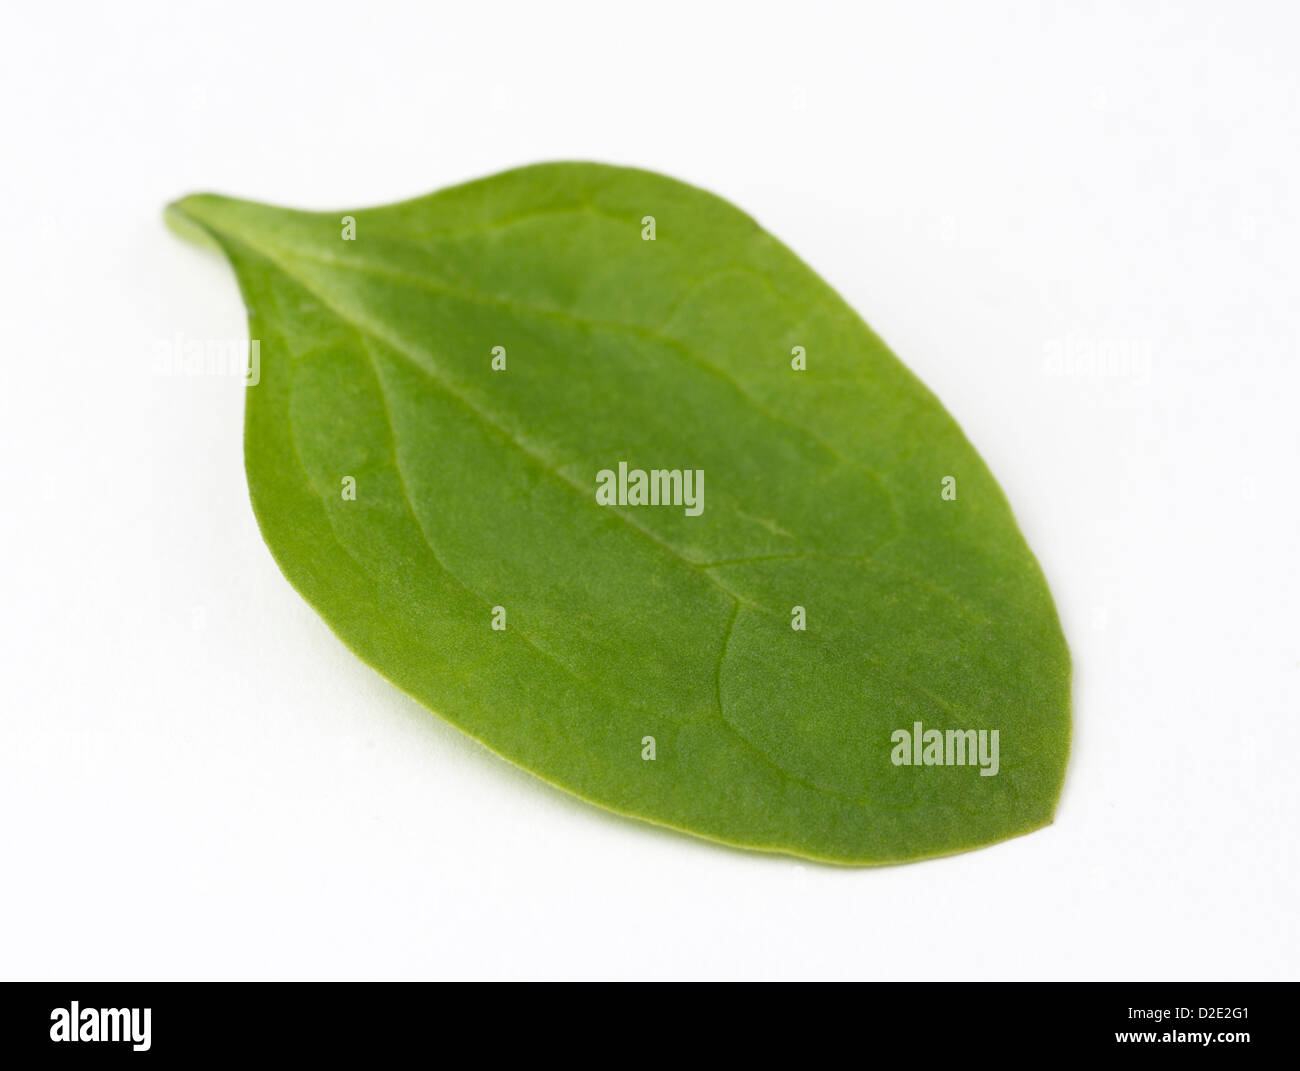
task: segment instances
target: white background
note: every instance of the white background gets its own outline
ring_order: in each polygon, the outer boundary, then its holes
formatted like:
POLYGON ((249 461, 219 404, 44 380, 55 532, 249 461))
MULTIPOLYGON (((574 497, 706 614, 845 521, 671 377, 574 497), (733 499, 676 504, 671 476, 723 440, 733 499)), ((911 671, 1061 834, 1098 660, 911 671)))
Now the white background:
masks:
POLYGON ((22 5, 9 15, 2 79, 4 196, 0 726, 0 976, 21 978, 638 977, 840 978, 1295 978, 1300 972, 1296 830, 1300 756, 1297 541, 1300 98, 1297 9, 1289 4, 436 4, 22 5), (1054 589, 1076 664, 1076 738, 1056 824, 1031 836, 945 860, 876 870, 838 869, 733 851, 604 814, 514 769, 407 699, 349 654, 282 578, 257 534, 240 458, 243 389, 234 379, 157 376, 151 356, 160 339, 246 337, 244 314, 229 268, 163 227, 166 201, 202 189, 311 208, 387 202, 526 162, 570 157, 647 166, 720 192, 771 228, 845 295, 952 410, 1003 484, 1054 589))

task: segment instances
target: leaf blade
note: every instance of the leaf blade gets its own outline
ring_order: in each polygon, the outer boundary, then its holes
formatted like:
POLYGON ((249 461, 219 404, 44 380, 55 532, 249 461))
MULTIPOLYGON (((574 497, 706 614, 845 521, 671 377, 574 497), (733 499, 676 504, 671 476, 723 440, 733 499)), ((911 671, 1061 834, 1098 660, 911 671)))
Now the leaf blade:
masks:
POLYGON ((1069 661, 1048 590, 996 483, 945 410, 831 289, 750 218, 718 198, 660 176, 599 165, 561 164, 522 169, 394 206, 355 212, 357 241, 340 241, 339 214, 301 213, 204 196, 173 207, 213 235, 230 257, 263 342, 263 382, 249 392, 245 450, 254 511, 282 570, 350 648, 403 689, 517 764, 602 806, 731 843, 840 862, 888 862, 964 850, 1049 823, 1069 752, 1069 661), (892 767, 887 734, 921 712, 927 725, 968 728, 996 718, 1012 735, 999 775, 971 780, 972 769, 892 767), (623 458, 662 468, 702 468, 709 476, 705 513, 595 505, 593 474, 623 458), (334 500, 339 474, 359 471, 357 501, 334 500), (815 606, 807 632, 789 629, 790 606, 815 606), (499 634, 487 628, 490 607, 506 604, 511 624, 499 634), (799 344, 812 355, 808 372, 792 372, 786 355, 799 344), (510 354, 508 371, 491 373, 486 355, 498 343, 510 354), (938 479, 958 471, 958 501, 941 500, 938 479), (658 212, 659 235, 642 243, 640 219, 658 212), (643 737, 656 737, 656 760, 640 758, 643 737))

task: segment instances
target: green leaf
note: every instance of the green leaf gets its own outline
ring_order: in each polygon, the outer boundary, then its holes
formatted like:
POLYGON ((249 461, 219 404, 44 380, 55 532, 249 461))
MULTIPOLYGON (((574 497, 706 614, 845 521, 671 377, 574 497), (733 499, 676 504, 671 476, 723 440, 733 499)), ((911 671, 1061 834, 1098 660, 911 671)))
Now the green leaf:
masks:
POLYGON ((1069 741, 1069 657, 1050 594, 999 487, 951 417, 831 288, 753 220, 717 196, 653 173, 586 163, 529 166, 388 207, 305 213, 203 194, 170 205, 170 219, 210 235, 233 263, 260 349, 260 381, 247 392, 245 453, 252 503, 266 541, 287 578, 356 654, 405 691, 506 758, 594 804, 731 844, 845 863, 894 863, 982 846, 1050 823, 1063 780, 1069 741), (651 473, 665 503, 638 504, 639 470, 651 473))

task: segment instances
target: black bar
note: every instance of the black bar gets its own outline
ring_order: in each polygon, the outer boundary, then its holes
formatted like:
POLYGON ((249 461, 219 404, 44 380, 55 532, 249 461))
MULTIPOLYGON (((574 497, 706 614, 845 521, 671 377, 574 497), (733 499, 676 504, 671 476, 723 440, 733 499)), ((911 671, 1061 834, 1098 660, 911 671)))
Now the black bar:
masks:
POLYGON ((41 982, 0 984, 0 1060, 15 1068, 73 1061, 100 1063, 289 1056, 365 1062, 395 1062, 417 1052, 430 1061, 449 1059, 464 1046, 484 1057, 513 1044, 542 1057, 568 1055, 609 1065, 631 1059, 703 1055, 689 1039, 706 1037, 709 1050, 739 1054, 751 1049, 803 1051, 810 1062, 832 1042, 871 1063, 894 1051, 926 1056, 979 1056, 994 1063, 1008 1056, 1108 1056, 1128 1052, 1137 1060, 1175 1056, 1238 1066, 1262 1059, 1296 1061, 1295 983, 865 983, 830 993, 824 985, 750 985, 726 994, 658 992, 640 984, 575 984, 545 992, 521 985, 418 983, 41 982), (74 1001, 80 1022, 77 1040, 52 1039, 69 1033, 74 1001), (88 1040, 99 1031, 125 1040, 88 1040))

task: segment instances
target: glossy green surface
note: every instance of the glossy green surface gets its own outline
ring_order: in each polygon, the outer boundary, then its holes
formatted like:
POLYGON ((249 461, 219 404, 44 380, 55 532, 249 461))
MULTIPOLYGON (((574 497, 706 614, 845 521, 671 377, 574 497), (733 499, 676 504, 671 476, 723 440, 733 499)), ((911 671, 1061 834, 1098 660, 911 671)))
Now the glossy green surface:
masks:
POLYGON ((1049 590, 998 486, 953 419, 832 289, 772 236, 727 201, 658 174, 591 163, 529 166, 388 207, 310 214, 198 194, 169 207, 173 223, 199 226, 221 245, 237 273, 261 356, 261 381, 248 391, 245 445, 251 499, 265 539, 286 576, 354 652, 398 686, 505 757, 568 791, 608 808, 730 843, 847 863, 885 863, 956 852, 1027 832, 1050 822, 1065 772, 1070 733, 1069 658, 1049 590), (598 504, 598 472, 628 468, 703 471, 703 507, 598 504), (973 765, 895 765, 894 732, 998 729, 997 774, 973 765), (494 347, 505 349, 505 369, 492 368, 494 347), (506 628, 493 629, 494 607, 504 607, 506 628))

